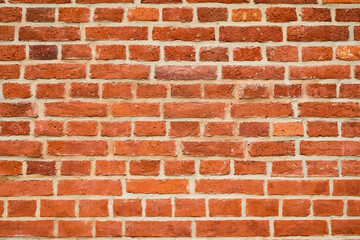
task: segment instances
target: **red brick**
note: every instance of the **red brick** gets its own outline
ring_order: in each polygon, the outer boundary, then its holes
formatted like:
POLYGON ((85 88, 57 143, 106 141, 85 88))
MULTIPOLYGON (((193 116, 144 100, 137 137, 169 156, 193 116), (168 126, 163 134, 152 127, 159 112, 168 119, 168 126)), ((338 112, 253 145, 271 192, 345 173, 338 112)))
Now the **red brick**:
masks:
POLYGON ((92 221, 76 220, 59 220, 58 223, 58 235, 61 237, 75 237, 73 236, 80 237, 91 237, 92 235, 92 221))
POLYGON ((266 174, 266 162, 258 161, 254 161, 246 160, 244 161, 235 161, 234 166, 236 175, 257 175, 262 174, 262 175, 266 174))
POLYGON ((200 221, 196 221, 196 236, 199 237, 256 237, 254 236, 266 237, 270 235, 269 224, 268 220, 211 220, 206 220, 200 221), (231 229, 231 231, 228 230, 231 229))
POLYGON ((323 235, 327 235, 328 233, 328 226, 326 220, 275 220, 274 223, 274 230, 275 228, 274 236, 302 236, 323 235))
POLYGON ((311 155, 320 156, 356 156, 360 155, 360 142, 358 141, 301 141, 300 146, 300 155, 304 155, 313 156, 311 155))
POLYGON ((105 98, 132 98, 132 87, 131 83, 105 83, 103 84, 103 88, 102 97, 105 98))
POLYGON ((233 104, 231 107, 231 116, 236 118, 239 117, 252 117, 256 116, 269 117, 273 117, 292 116, 293 114, 293 110, 290 103, 279 103, 274 102, 270 103, 241 103, 233 104))
POLYGON ((104 179, 96 180, 95 179, 89 180, 82 180, 78 179, 70 180, 71 179, 65 180, 58 180, 58 195, 122 195, 122 188, 120 180, 108 180, 104 179))
POLYGON ((264 195, 263 180, 229 179, 200 179, 196 180, 196 184, 195 191, 199 193, 216 194, 221 194, 238 193, 245 194, 264 195))
POLYGON ((360 176, 360 161, 356 160, 343 160, 341 163, 341 172, 343 176, 360 176))
POLYGON ((171 103, 164 103, 164 117, 167 118, 208 118, 219 117, 223 118, 225 113, 225 103, 208 102, 210 103, 204 102, 194 102, 178 103, 175 102, 171 103))
POLYGON ((74 64, 60 63, 58 64, 45 64, 31 65, 27 65, 25 68, 25 79, 31 80, 42 79, 50 79, 54 78, 59 79, 80 79, 85 78, 86 74, 86 69, 84 64, 74 64))
POLYGON ((313 200, 313 212, 314 216, 342 216, 343 214, 344 203, 343 200, 336 200, 326 199, 328 200, 323 199, 319 199, 317 200, 313 200))
POLYGON ((90 117, 105 117, 107 114, 107 105, 103 103, 90 102, 74 101, 70 101, 68 102, 51 102, 45 103, 45 115, 48 116, 76 116, 81 117, 79 116, 90 117))
POLYGON ((160 167, 160 161, 156 160, 133 160, 135 161, 130 161, 129 167, 130 169, 130 174, 133 175, 153 176, 155 176, 159 175, 160 167))
POLYGON ((39 98, 64 98, 65 94, 65 84, 63 83, 48 84, 44 83, 45 84, 37 84, 36 87, 36 97, 39 98))
POLYGON ((82 217, 105 217, 109 216, 108 204, 108 200, 107 199, 95 200, 85 200, 85 199, 79 201, 79 216, 82 217))
POLYGON ((95 121, 69 121, 67 124, 67 135, 72 136, 93 136, 97 135, 97 122, 95 121))
POLYGON ((187 2, 192 3, 223 3, 227 4, 240 3, 247 3, 250 1, 248 0, 187 0, 187 2))
POLYGON ((0 122, 0 134, 1 136, 20 135, 29 135, 30 133, 30 122, 26 121, 2 121, 4 122, 0 122))
POLYGON ((261 21, 262 15, 261 10, 257 8, 244 8, 242 9, 233 9, 232 12, 232 21, 235 22, 244 22, 257 21, 261 21))
POLYGON ((340 86, 340 90, 339 97, 342 98, 360 98, 360 84, 341 84, 340 86))
POLYGON ((61 22, 67 22, 76 23, 85 22, 89 22, 90 16, 90 9, 88 8, 84 8, 66 7, 61 7, 63 8, 59 8, 59 15, 58 20, 61 22))
POLYGON ((208 41, 215 40, 215 31, 213 27, 191 27, 193 28, 185 27, 154 27, 153 30, 152 34, 153 40, 168 41, 180 40, 183 41, 208 41))
POLYGON ((35 217, 36 208, 36 200, 9 200, 8 203, 8 209, 7 211, 8 217, 35 217))
MULTIPOLYGON (((360 60, 360 46, 338 46, 336 49, 336 58, 340 60, 351 61, 355 61, 360 60)), ((360 15, 360 12, 359 13, 360 15)))
POLYGON ((235 86, 232 84, 205 84, 204 87, 204 97, 207 98, 233 98, 234 96, 234 90, 235 86))
POLYGON ((302 61, 323 61, 332 60, 333 56, 333 52, 332 47, 323 47, 319 46, 321 47, 303 47, 302 50, 302 61))
POLYGON ((102 79, 148 79, 150 71, 150 66, 133 64, 95 64, 90 66, 90 70, 91 78, 102 79))
POLYGON ((115 151, 115 155, 150 155, 171 156, 176 156, 175 142, 173 141, 168 141, 148 140, 130 140, 126 141, 115 141, 114 144, 115 151))
POLYGON ((136 94, 138 98, 166 98, 167 94, 167 86, 163 84, 139 84, 137 85, 136 94))
POLYGON ((197 8, 197 14, 199 22, 212 22, 223 21, 227 21, 228 14, 227 13, 227 8, 212 8, 204 7, 201 7, 197 8))
POLYGON ((239 125, 239 135, 241 136, 248 137, 252 137, 269 136, 269 123, 263 122, 241 122, 239 125))
POLYGON ((130 237, 191 237, 191 221, 127 221, 125 227, 125 236, 130 237))
POLYGON ((317 2, 317 0, 255 0, 255 3, 259 3, 274 4, 312 4, 310 3, 316 4, 317 2))
POLYGON ((21 196, 48 196, 53 195, 53 192, 52 181, 48 180, 26 180, 20 181, 22 180, 15 181, 7 180, 3 180, 1 181, 0 182, 0 196, 6 197, 21 196))
POLYGON ((141 193, 164 194, 178 194, 182 193, 184 194, 189 193, 188 184, 188 180, 184 179, 128 179, 126 182, 126 191, 129 193, 141 193))
POLYGON ((277 199, 246 199, 246 215, 249 216, 259 216, 263 217, 270 216, 278 216, 279 214, 279 200, 277 199))
POLYGON ((234 60, 237 61, 258 61, 262 60, 262 56, 261 49, 260 47, 246 47, 242 48, 238 47, 239 48, 234 48, 233 57, 234 60))
POLYGON ((270 90, 268 86, 264 84, 240 84, 239 87, 239 98, 241 99, 246 98, 244 99, 253 98, 269 98, 270 96, 270 90))
POLYGON ((31 95, 30 84, 25 84, 27 83, 22 84, 18 83, 3 83, 2 89, 4 98, 27 98, 31 97, 31 95))
POLYGON ((306 161, 307 167, 307 175, 310 176, 338 176, 338 169, 337 162, 335 161, 325 161, 318 160, 314 161, 306 161))
POLYGON ((306 42, 319 41, 344 41, 348 40, 349 36, 349 31, 347 26, 306 26, 289 26, 287 29, 287 40, 290 41, 306 42))
POLYGON ((126 57, 126 50, 124 45, 97 45, 96 48, 96 52, 95 59, 100 60, 104 60, 121 59, 125 59, 126 57))
POLYGON ((343 79, 350 78, 350 66, 342 65, 331 65, 325 66, 290 66, 289 69, 290 79, 343 79))
POLYGON ((31 220, 31 221, 27 220, 19 221, 20 220, 14 221, 3 220, 1 221, 0 222, 0 236, 5 237, 31 236, 32 237, 36 236, 49 237, 54 237, 54 221, 52 220, 37 220, 35 221, 31 220))
POLYGON ((124 26, 100 26, 98 27, 87 27, 85 28, 86 40, 147 40, 148 36, 148 28, 146 27, 124 26))
POLYGON ((62 59, 72 60, 73 59, 91 59, 91 50, 90 45, 86 44, 75 44, 73 45, 62 45, 62 59))
POLYGON ((260 79, 264 80, 271 79, 284 79, 284 73, 285 71, 284 67, 278 66, 223 66, 222 69, 222 77, 225 79, 260 79))
POLYGON ((352 8, 354 9, 348 8, 343 8, 341 9, 336 9, 336 12, 335 21, 340 22, 360 22, 360 9, 358 8, 352 8))
POLYGON ((28 102, 12 103, 8 103, 2 102, 4 103, 0 103, 0 116, 5 117, 37 117, 38 115, 37 105, 28 102))
POLYGON ((338 130, 337 123, 335 122, 315 121, 311 121, 307 122, 307 132, 308 136, 313 137, 318 137, 322 136, 326 137, 333 136, 338 136, 338 130))
POLYGON ((183 154, 185 155, 196 156, 219 156, 236 157, 243 156, 244 152, 244 149, 243 142, 237 141, 197 141, 199 142, 193 141, 183 141, 182 144, 183 150, 183 154))
POLYGON ((302 85, 300 84, 293 84, 289 85, 281 84, 276 84, 274 87, 274 96, 277 97, 291 97, 293 98, 302 96, 302 85))
POLYGON ((341 129, 343 138, 344 137, 356 137, 360 136, 360 122, 342 122, 341 129))
MULTIPOLYGON (((22 162, 18 161, 2 160, 0 160, 0 175, 3 176, 20 175, 22 174, 22 162)), ((0 214, 1 216, 1 212, 0 214)))
POLYGON ((227 135, 230 136, 234 135, 234 123, 232 122, 210 122, 206 124, 205 129, 204 136, 227 135))
POLYGON ((45 175, 55 175, 56 173, 55 165, 55 161, 28 161, 26 162, 27 166, 26 173, 28 175, 34 174, 45 175))
POLYGON ((312 8, 308 7, 310 8, 303 8, 301 9, 301 13, 300 15, 302 19, 302 21, 319 22, 330 22, 331 20, 331 14, 330 9, 324 8, 312 8))
POLYGON ((68 160, 66 161, 61 161, 61 175, 89 175, 90 173, 91 163, 92 162, 83 160, 81 161, 68 160))
POLYGON ((268 194, 273 195, 329 195, 329 181, 327 180, 270 180, 269 179, 267 189, 268 187, 268 194))
POLYGON ((130 136, 131 132, 131 124, 129 121, 126 121, 122 122, 102 122, 101 125, 101 136, 111 137, 120 136, 130 136))
POLYGON ((256 142, 252 142, 248 144, 248 150, 251 156, 283 156, 288 155, 292 156, 295 155, 295 149, 294 142, 292 141, 261 141, 256 142))
POLYGON ((165 46, 164 48, 165 54, 164 52, 165 57, 165 61, 195 61, 195 48, 192 46, 165 46))
POLYGON ((163 121, 137 121, 135 122, 134 135, 137 136, 165 136, 166 134, 166 123, 163 121))
POLYGON ((189 7, 183 7, 181 8, 163 8, 162 13, 163 22, 164 21, 176 21, 187 22, 191 22, 193 18, 193 9, 189 7))
POLYGON ((79 27, 39 27, 23 26, 25 27, 20 27, 19 32, 19 40, 22 41, 45 41, 43 42, 50 41, 71 41, 80 40, 80 31, 79 27))
POLYGON ((122 222, 120 221, 110 221, 112 220, 104 221, 98 221, 98 219, 95 223, 96 227, 95 228, 95 235, 98 237, 107 237, 112 236, 117 237, 122 236, 122 222))
POLYGON ((63 134, 63 122, 59 121, 43 120, 44 121, 37 121, 35 122, 35 126, 34 135, 37 136, 62 136, 63 134))
POLYGON ((286 22, 297 21, 297 17, 296 10, 295 8, 281 7, 270 7, 266 9, 266 20, 270 22, 286 22))
POLYGON ((120 8, 96 8, 94 12, 94 21, 103 21, 118 22, 122 22, 124 11, 124 9, 120 8))
POLYGON ((333 193, 333 195, 338 196, 360 196, 360 181, 357 179, 351 180, 353 179, 348 179, 344 180, 334 180, 333 193))
POLYGON ((155 71, 155 78, 159 80, 198 80, 202 79, 207 80, 215 79, 217 75, 217 67, 215 66, 156 66, 155 71))
POLYGON ((310 209, 311 201, 307 199, 284 199, 283 202, 283 208, 282 210, 283 216, 288 216, 305 217, 309 215, 310 213, 310 209))
POLYGON ((13 41, 15 36, 15 27, 13 26, 0 26, 0 40, 5 41, 13 41))
POLYGON ((29 141, 21 140, 15 141, 17 140, 11 141, 12 140, 5 141, 7 140, 4 140, 0 141, 0 155, 3 156, 23 156, 36 157, 40 157, 42 154, 42 143, 38 141, 29 141))
POLYGON ((202 160, 200 163, 199 173, 202 175, 226 175, 230 173, 230 161, 216 160, 202 160))
POLYGON ((200 61, 228 61, 228 49, 223 47, 201 47, 200 50, 200 61))
POLYGON ((126 168, 125 163, 125 161, 111 160, 96 160, 95 176, 96 175, 125 175, 126 168))
POLYGON ((171 217, 172 215, 172 206, 171 199, 147 199, 146 202, 146 206, 145 213, 147 217, 171 217))
POLYGON ((22 16, 22 9, 17 7, 1 7, 0 10, 0 22, 21 22, 22 16))
POLYGON ((200 84, 172 84, 171 87, 171 96, 177 98, 200 98, 201 96, 201 88, 200 84))
POLYGON ((313 84, 308 84, 306 85, 306 89, 307 95, 312 97, 319 98, 335 98, 336 96, 336 84, 319 84, 315 83, 313 84))
POLYGON ((307 116, 308 117, 329 117, 333 118, 346 117, 356 117, 360 116, 360 107, 357 103, 353 102, 306 102, 302 103, 299 103, 300 116, 303 117, 307 116))
POLYGON ((209 214, 211 217, 222 216, 229 216, 238 217, 242 215, 241 208, 242 210, 241 203, 241 199, 215 199, 213 198, 208 200, 209 208, 209 214))
POLYGON ((29 46, 29 55, 30 59, 39 60, 48 60, 57 59, 58 51, 57 46, 55 45, 33 45, 29 46))
POLYGON ((47 152, 51 155, 55 155, 59 156, 64 155, 73 155, 96 156, 103 156, 107 155, 107 143, 106 141, 98 140, 82 140, 84 141, 75 140, 63 141, 65 140, 61 141, 48 141, 47 152))
POLYGON ((191 160, 169 160, 164 162, 164 169, 165 175, 177 176, 180 175, 191 175, 195 173, 195 161, 191 160))
POLYGON ((144 103, 146 102, 140 103, 129 103, 126 102, 122 103, 116 103, 112 105, 112 112, 113 116, 121 117, 124 116, 130 116, 134 117, 139 116, 159 116, 160 114, 159 107, 159 103, 144 103))
POLYGON ((176 198, 175 201, 175 217, 202 217, 206 215, 205 208, 205 199, 184 199, 176 198))
POLYGON ((158 21, 159 19, 159 10, 155 8, 135 7, 137 8, 130 8, 128 11, 128 20, 131 21, 158 21))
POLYGON ((55 20, 55 8, 27 8, 26 11, 26 21, 29 22, 54 22, 55 20))
POLYGON ((20 76, 20 65, 14 64, 10 65, 0 65, 0 79, 18 79, 20 76))
MULTIPOLYGON (((3 61, 17 61, 25 59, 25 46, 23 45, 1 45, 0 48, 0 60, 3 61)), ((0 21, 1 19, 1 7, 0 9, 0 21)))
POLYGON ((134 216, 142 216, 142 212, 141 199, 115 199, 113 205, 114 216, 123 216, 127 217, 134 216))
POLYGON ((282 31, 281 27, 275 26, 220 26, 220 42, 266 42, 270 41, 275 42, 280 42, 283 40, 282 31))
POLYGON ((159 46, 147 45, 130 45, 129 48, 129 58, 130 60, 145 61, 158 61, 160 58, 160 48, 159 46))
POLYGON ((298 57, 298 48, 294 46, 278 46, 276 47, 267 47, 266 49, 267 57, 269 61, 289 62, 296 62, 299 60, 298 57))
POLYGON ((187 122, 171 122, 171 125, 169 135, 172 137, 176 137, 195 136, 199 136, 200 132, 200 127, 199 122, 185 121, 187 122))
POLYGON ((347 215, 350 216, 360 216, 360 201, 358 200, 348 200, 347 203, 347 215))
POLYGON ((273 162, 272 163, 272 169, 271 176, 303 176, 302 163, 302 161, 275 161, 273 162))
POLYGON ((91 83, 77 82, 73 82, 72 84, 71 82, 70 92, 70 96, 74 98, 98 98, 99 96, 98 91, 99 93, 99 87, 97 83, 91 83))
POLYGON ((331 220, 331 223, 332 235, 359 235, 360 233, 360 220, 356 219, 343 219, 339 220, 331 220))
POLYGON ((40 216, 43 217, 75 217, 75 201, 73 200, 49 200, 43 199, 41 200, 40 209, 40 216))

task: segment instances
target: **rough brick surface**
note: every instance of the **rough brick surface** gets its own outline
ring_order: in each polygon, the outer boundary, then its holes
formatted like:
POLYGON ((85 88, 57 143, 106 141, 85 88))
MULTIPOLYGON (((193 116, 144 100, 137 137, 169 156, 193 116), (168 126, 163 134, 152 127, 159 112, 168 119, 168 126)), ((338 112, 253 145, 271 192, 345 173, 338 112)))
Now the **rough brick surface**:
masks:
POLYGON ((347 240, 360 240, 360 0, 0 0, 0 239, 184 239, 347 240))

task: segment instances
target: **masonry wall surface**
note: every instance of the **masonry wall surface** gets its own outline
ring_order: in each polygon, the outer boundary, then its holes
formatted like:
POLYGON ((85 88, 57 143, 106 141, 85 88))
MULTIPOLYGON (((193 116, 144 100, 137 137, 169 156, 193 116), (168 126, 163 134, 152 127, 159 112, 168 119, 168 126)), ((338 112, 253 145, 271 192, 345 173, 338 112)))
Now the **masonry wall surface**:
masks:
POLYGON ((360 0, 0 0, 0 239, 84 239, 88 238, 209 239, 360 239, 360 0))

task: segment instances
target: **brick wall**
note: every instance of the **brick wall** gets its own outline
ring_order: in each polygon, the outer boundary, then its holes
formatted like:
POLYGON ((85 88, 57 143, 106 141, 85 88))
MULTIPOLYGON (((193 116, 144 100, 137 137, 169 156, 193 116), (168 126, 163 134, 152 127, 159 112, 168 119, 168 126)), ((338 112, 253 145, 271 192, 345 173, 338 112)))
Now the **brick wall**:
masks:
POLYGON ((121 238, 144 237, 172 239, 240 237, 251 239, 355 239, 360 236, 360 0, 0 0, 0 239, 24 237, 28 239, 78 237, 121 238))

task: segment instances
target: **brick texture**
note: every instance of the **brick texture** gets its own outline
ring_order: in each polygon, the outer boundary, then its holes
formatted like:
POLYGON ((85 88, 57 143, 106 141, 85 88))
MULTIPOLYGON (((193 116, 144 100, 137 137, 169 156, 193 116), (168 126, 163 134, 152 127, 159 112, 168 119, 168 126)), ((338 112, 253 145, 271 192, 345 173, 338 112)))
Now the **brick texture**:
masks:
POLYGON ((360 0, 0 0, 0 239, 187 239, 346 240, 360 240, 360 0))

